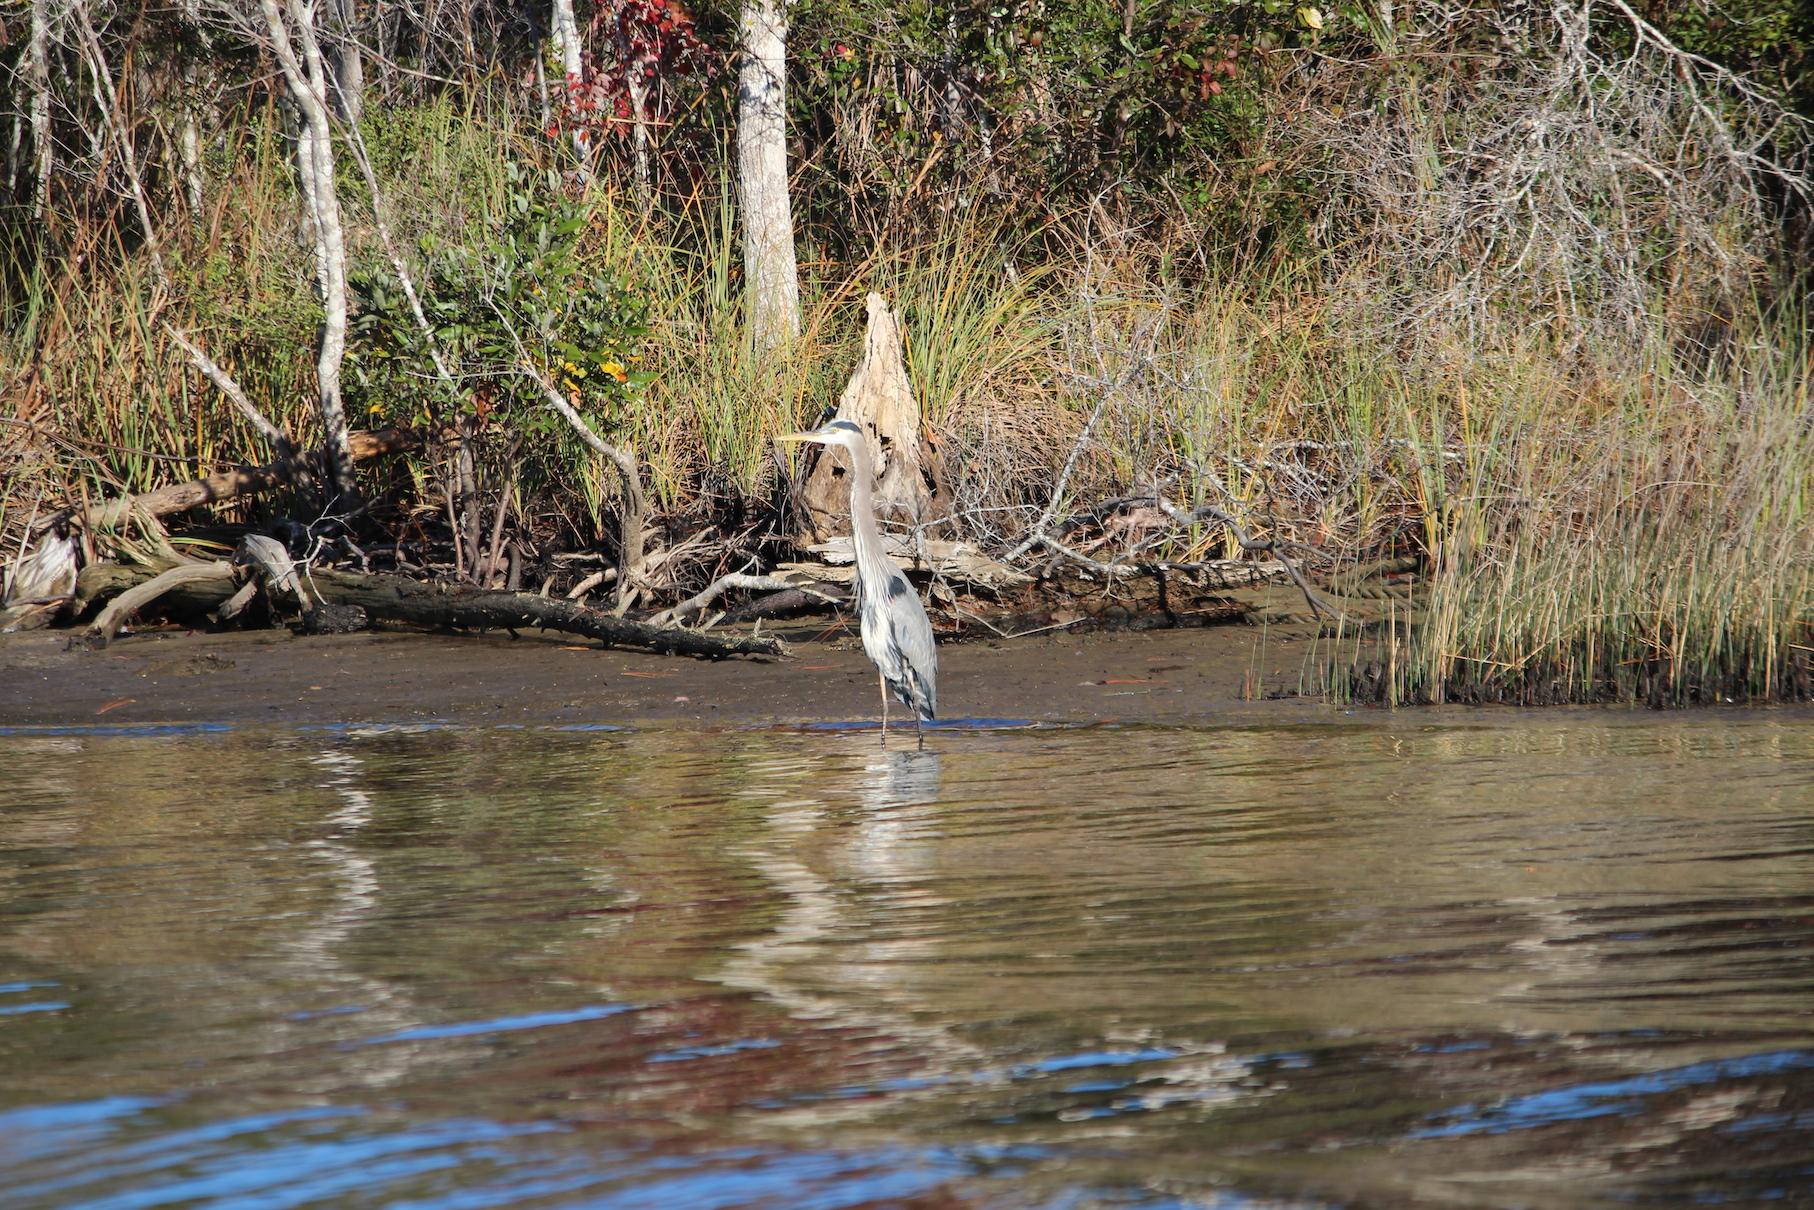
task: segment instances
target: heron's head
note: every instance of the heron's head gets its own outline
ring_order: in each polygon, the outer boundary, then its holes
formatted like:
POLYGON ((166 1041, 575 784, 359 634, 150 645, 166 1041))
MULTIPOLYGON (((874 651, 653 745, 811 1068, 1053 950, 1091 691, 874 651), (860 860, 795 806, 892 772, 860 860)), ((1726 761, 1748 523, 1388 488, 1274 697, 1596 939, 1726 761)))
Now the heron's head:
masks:
POLYGON ((779 435, 774 439, 778 442, 809 442, 827 445, 842 445, 850 448, 862 440, 862 432, 858 425, 846 419, 832 419, 814 430, 779 435))

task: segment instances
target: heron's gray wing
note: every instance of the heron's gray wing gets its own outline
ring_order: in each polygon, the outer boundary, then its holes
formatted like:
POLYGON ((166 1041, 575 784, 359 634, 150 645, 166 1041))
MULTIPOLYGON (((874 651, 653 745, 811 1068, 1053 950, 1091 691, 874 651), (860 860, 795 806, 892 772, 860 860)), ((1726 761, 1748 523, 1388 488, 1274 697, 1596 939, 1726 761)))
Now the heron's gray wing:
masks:
POLYGON ((887 678, 905 703, 923 718, 936 718, 936 651, 932 628, 920 597, 903 574, 897 571, 887 580, 885 605, 892 651, 896 659, 896 667, 888 671, 887 678))

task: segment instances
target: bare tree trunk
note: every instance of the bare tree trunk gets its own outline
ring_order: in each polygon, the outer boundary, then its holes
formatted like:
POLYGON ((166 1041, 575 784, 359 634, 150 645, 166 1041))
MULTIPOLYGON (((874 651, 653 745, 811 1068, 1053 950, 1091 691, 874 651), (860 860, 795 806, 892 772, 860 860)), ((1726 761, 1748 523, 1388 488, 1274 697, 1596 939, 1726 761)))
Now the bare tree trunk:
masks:
POLYGON ((7 148, 6 161, 7 182, 6 191, 8 196, 16 195, 20 166, 19 154, 24 144, 24 131, 25 117, 20 111, 14 110, 11 138, 7 148))
POLYGON ((633 65, 628 85, 629 89, 633 121, 632 134, 634 177, 638 199, 644 206, 651 204, 653 198, 651 140, 646 110, 649 89, 640 74, 638 65, 633 65))
MULTIPOLYGON (((572 87, 583 80, 583 61, 582 46, 571 0, 551 0, 552 20, 552 33, 561 61, 564 76, 561 91, 563 102, 570 99, 572 87)), ((591 175, 591 149, 587 132, 576 128, 572 133, 573 144, 581 165, 582 175, 589 180, 591 175)))
POLYGON ((30 41, 27 63, 27 80, 30 93, 30 119, 35 167, 35 179, 33 189, 33 216, 42 217, 48 201, 49 184, 54 162, 52 140, 49 82, 50 0, 32 0, 30 41))
POLYGON ((582 50, 572 0, 552 0, 552 32, 561 60, 564 76, 569 80, 579 79, 583 71, 582 50))
POLYGON ((75 0, 71 10, 77 21, 77 34, 90 61, 91 80, 96 101, 125 173, 147 250, 159 283, 168 284, 168 279, 151 213, 149 201, 138 166, 136 151, 121 118, 114 83, 95 29, 83 0, 75 0))
POLYGON ((327 72, 314 26, 315 6, 304 0, 288 0, 288 21, 276 0, 260 0, 278 61, 303 120, 297 141, 303 192, 314 227, 318 281, 324 305, 318 360, 319 400, 330 480, 343 504, 356 498, 346 420, 341 397, 340 372, 344 355, 347 321, 346 258, 342 226, 333 175, 333 150, 327 100, 327 72), (289 24, 294 21, 296 40, 293 44, 289 24), (295 44, 302 46, 299 60, 295 44))
POLYGON ((800 329, 799 288, 787 164, 785 89, 785 43, 787 27, 783 0, 744 0, 740 24, 742 55, 739 78, 738 169, 744 231, 744 255, 753 342, 762 350, 794 340, 800 329))
POLYGON ((358 123, 363 111, 364 81, 362 49, 355 35, 357 19, 356 0, 327 0, 329 11, 328 23, 329 33, 328 69, 333 85, 332 98, 336 112, 347 123, 358 123))
POLYGON ((199 122, 197 111, 199 83, 197 66, 192 62, 185 65, 183 71, 184 96, 182 121, 179 136, 179 150, 185 195, 192 221, 199 221, 203 202, 203 184, 201 166, 199 122))
MULTIPOLYGON (((200 69, 195 56, 186 55, 182 71, 183 90, 182 116, 178 145, 185 196, 193 223, 200 223, 203 200, 203 183, 200 146, 200 69)), ((203 47, 208 47, 209 41, 200 19, 200 0, 183 0, 184 19, 199 38, 203 47)))

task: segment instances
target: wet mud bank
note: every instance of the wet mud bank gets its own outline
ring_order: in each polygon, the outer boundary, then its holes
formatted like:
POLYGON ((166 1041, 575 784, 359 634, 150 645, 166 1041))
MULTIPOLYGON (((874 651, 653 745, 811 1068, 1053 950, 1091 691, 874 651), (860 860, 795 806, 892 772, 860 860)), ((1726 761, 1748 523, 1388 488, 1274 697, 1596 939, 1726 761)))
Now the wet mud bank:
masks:
MULTIPOLYGON (((299 638, 281 630, 204 635, 175 629, 139 633, 98 651, 73 648, 65 631, 0 636, 0 725, 143 724, 163 722, 298 723, 368 720, 542 725, 668 723, 711 725, 872 721, 878 714, 876 679, 854 635, 803 629, 789 633, 792 658, 706 661, 605 649, 548 634, 441 635, 387 631, 299 638)), ((944 644, 940 649, 940 713, 947 720, 988 718, 1055 722, 1184 721, 1255 709, 1280 718, 1328 709, 1315 702, 1250 700, 1295 691, 1313 653, 1310 640, 1255 626, 1234 625, 1190 630, 1050 635, 944 644)))

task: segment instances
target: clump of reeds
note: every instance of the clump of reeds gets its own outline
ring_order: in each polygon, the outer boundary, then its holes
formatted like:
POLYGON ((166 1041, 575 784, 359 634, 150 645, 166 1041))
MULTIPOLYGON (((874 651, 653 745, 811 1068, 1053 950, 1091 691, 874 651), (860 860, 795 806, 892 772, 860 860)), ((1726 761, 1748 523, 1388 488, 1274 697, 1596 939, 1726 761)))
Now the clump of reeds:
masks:
POLYGON ((1560 381, 1543 400, 1499 403, 1501 418, 1438 510, 1430 598, 1387 693, 1403 701, 1484 700, 1520 702, 1639 701, 1661 704, 1805 697, 1814 686, 1814 526, 1814 442, 1809 441, 1809 355, 1792 318, 1757 319, 1710 368, 1683 363, 1678 349, 1659 347, 1572 397, 1560 381))

